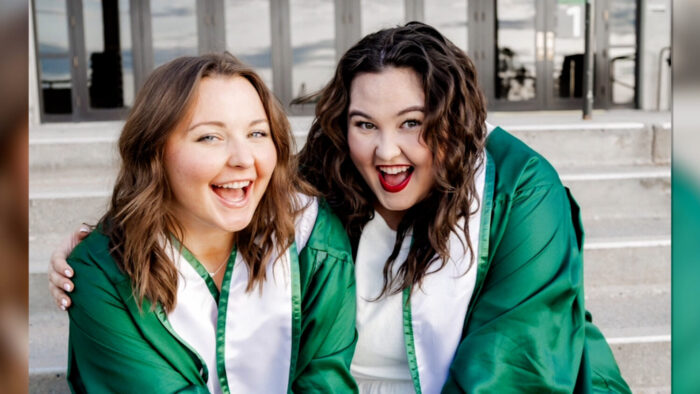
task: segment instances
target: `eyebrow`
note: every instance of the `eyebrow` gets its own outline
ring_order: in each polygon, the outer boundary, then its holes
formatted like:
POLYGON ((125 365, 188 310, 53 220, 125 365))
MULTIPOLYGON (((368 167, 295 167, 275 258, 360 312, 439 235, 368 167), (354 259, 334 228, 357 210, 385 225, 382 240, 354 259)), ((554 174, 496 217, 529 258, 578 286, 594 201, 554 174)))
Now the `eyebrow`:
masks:
MULTIPOLYGON (((201 126, 207 125, 211 125, 219 127, 225 127, 225 123, 218 121, 203 121, 205 122, 200 122, 193 125, 189 127, 187 131, 189 131, 201 126)), ((268 123, 267 119, 262 118, 260 119, 254 120, 250 122, 249 127, 255 126, 255 125, 263 123, 268 123)))
MULTIPOLYGON (((400 111, 395 115, 399 116, 410 112, 418 111, 419 112, 424 112, 424 107, 420 105, 418 105, 414 106, 408 107, 400 111)), ((348 113, 348 119, 352 118, 354 116, 360 116, 364 117, 368 119, 372 119, 373 118, 369 115, 359 110, 353 110, 348 113)))

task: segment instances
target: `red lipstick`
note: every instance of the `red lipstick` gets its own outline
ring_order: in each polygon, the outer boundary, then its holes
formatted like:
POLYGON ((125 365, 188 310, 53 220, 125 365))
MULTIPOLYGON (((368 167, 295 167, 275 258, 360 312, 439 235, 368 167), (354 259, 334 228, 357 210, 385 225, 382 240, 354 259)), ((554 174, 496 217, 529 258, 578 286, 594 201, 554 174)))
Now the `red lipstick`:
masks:
POLYGON ((392 193, 397 193, 404 189, 408 184, 410 180, 412 175, 412 171, 408 171, 408 175, 404 180, 399 183, 395 185, 391 185, 387 183, 383 176, 383 172, 379 171, 378 177, 381 184, 385 191, 392 193))

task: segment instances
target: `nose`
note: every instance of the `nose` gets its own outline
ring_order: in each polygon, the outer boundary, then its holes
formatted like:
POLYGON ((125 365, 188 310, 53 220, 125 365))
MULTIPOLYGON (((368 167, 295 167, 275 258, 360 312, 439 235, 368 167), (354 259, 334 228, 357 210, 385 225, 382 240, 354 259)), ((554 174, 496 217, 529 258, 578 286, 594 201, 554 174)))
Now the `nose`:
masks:
POLYGON ((232 167, 248 168, 254 165, 253 148, 247 144, 245 139, 234 138, 229 141, 228 148, 228 159, 227 164, 232 167))
POLYGON ((389 131, 384 131, 379 134, 375 154, 378 159, 385 161, 389 161, 394 158, 401 154, 401 150, 398 141, 398 137, 395 132, 389 131))

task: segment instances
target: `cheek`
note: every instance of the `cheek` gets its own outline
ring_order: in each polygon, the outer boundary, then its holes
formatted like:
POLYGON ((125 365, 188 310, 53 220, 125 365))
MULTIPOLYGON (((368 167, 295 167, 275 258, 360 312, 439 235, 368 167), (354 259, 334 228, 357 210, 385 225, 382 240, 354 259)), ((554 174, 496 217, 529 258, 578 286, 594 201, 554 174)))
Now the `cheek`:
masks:
POLYGON ((409 159, 417 165, 423 166, 421 167, 432 172, 433 166, 433 155, 429 147, 420 139, 414 139, 411 143, 411 148, 407 151, 411 152, 409 159))
POLYGON ((348 131, 348 146, 351 159, 356 167, 362 172, 364 167, 372 165, 372 150, 370 145, 366 139, 362 138, 355 133, 348 131))
POLYGON ((167 150, 164 156, 164 167, 166 174, 167 180, 174 192, 176 192, 180 189, 184 179, 187 179, 186 167, 183 168, 179 152, 167 150))
POLYGON ((265 178, 267 181, 271 177, 277 164, 277 153, 274 145, 270 140, 270 143, 263 146, 258 149, 256 153, 256 165, 258 176, 265 178))
POLYGON ((178 194, 186 194, 191 193, 195 190, 194 187, 203 184, 208 184, 216 171, 210 160, 202 160, 202 155, 194 154, 185 150, 173 150, 169 152, 167 150, 164 159, 164 165, 167 177, 173 191, 178 194))

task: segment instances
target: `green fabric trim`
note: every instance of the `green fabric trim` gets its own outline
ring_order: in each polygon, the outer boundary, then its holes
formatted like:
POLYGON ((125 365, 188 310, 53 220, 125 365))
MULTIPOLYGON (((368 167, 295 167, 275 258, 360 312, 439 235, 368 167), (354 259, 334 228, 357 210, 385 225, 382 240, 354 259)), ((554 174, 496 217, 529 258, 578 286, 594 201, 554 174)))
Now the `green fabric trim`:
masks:
POLYGON ((157 304, 155 308, 155 313, 158 319, 166 330, 191 353, 195 356, 198 361, 198 367, 200 371, 200 375, 204 382, 207 382, 209 377, 208 368, 206 364, 201 356, 192 346, 181 338, 176 332, 167 319, 167 315, 163 308, 161 304, 157 304))
POLYGON ((292 336, 291 351, 290 366, 288 384, 288 393, 292 393, 292 386, 297 362, 299 354, 299 350, 301 333, 301 299, 300 276, 299 257, 296 245, 294 241, 289 249, 290 271, 292 290, 292 336))
POLYGON ((192 383, 205 383, 206 379, 202 375, 209 372, 203 359, 190 345, 179 337, 172 328, 167 320, 167 315, 160 304, 155 304, 151 313, 152 303, 145 297, 140 309, 133 295, 132 287, 130 279, 125 279, 114 285, 117 292, 124 302, 132 318, 132 323, 137 325, 138 329, 151 345, 162 355, 181 373, 192 383), (193 370, 182 365, 183 358, 179 352, 175 355, 173 342, 160 332, 161 328, 165 330, 171 340, 179 344, 186 354, 193 359, 195 366, 193 370))
MULTIPOLYGON (((188 250, 186 246, 181 244, 174 236, 170 236, 174 245, 188 262, 196 271, 205 282, 210 292, 217 304, 219 301, 220 293, 214 281, 202 263, 188 250)), ((231 263, 231 258, 230 255, 227 265, 231 263)))
POLYGON ((477 266, 477 274, 474 288, 464 321, 462 339, 466 331, 466 327, 470 317, 473 306, 484 283, 488 268, 490 228, 492 217, 494 192, 495 178, 495 163, 489 152, 485 150, 486 157, 485 180, 484 188, 481 203, 481 221, 479 231, 478 249, 476 262, 477 266))
POLYGON ((222 283, 218 306, 218 313, 216 335, 216 355, 218 376, 221 388, 223 393, 230 393, 227 378, 225 364, 225 342, 226 320, 230 289, 230 283, 232 278, 237 252, 236 248, 234 247, 228 262, 222 283))
POLYGON ((410 287, 403 290, 403 311, 404 333, 405 344, 410 372, 416 394, 422 394, 420 383, 419 373, 418 369, 412 325, 412 317, 410 299, 411 289, 410 287))

